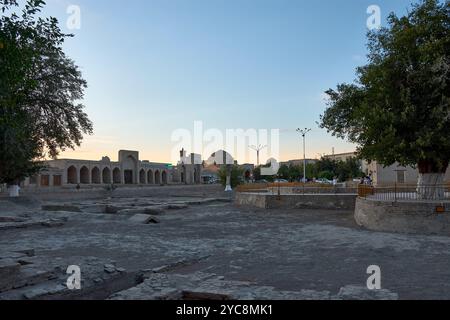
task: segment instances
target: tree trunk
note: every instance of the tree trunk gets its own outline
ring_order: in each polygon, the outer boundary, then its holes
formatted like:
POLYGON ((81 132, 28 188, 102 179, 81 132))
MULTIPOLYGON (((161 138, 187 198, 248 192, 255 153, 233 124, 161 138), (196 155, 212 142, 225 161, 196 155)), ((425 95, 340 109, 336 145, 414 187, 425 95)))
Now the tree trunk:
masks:
POLYGON ((444 183, 445 173, 447 169, 449 162, 448 160, 446 161, 424 160, 424 161, 419 162, 419 175, 417 189, 417 198, 421 200, 443 200, 445 197, 445 187, 444 183))
POLYGON ((19 192, 20 188, 19 185, 10 185, 8 186, 9 196, 12 197, 19 197, 19 192))
POLYGON ((418 199, 423 200, 440 200, 444 199, 445 195, 444 178, 446 174, 440 173, 423 173, 425 174, 420 173, 419 176, 417 189, 418 199))
POLYGON ((232 167, 230 165, 226 165, 226 185, 225 192, 229 192, 232 191, 231 182, 231 175, 232 167))

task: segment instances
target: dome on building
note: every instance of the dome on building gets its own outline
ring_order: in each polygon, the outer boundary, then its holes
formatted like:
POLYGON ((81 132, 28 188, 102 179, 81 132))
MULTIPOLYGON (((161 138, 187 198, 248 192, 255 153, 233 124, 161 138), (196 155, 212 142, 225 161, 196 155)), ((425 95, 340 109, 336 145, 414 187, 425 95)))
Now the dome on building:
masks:
POLYGON ((217 165, 228 164, 234 164, 234 160, 232 156, 227 152, 223 150, 219 150, 215 152, 204 162, 208 165, 212 165, 217 164, 217 165), (225 157, 225 161, 224 159, 225 157))

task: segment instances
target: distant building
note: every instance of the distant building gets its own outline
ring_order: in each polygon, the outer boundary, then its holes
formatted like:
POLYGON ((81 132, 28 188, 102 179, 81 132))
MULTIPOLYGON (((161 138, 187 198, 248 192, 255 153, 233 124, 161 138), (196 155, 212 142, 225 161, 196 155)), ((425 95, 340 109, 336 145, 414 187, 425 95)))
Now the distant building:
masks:
POLYGON ((193 184, 200 183, 202 164, 195 164, 198 162, 197 155, 192 154, 187 158, 184 149, 180 155, 180 161, 175 167, 167 163, 163 163, 151 162, 147 160, 139 160, 139 151, 120 150, 118 156, 118 161, 112 161, 106 156, 97 161, 93 160, 63 159, 45 161, 46 168, 42 170, 36 175, 26 179, 21 183, 22 187, 29 188, 66 187, 82 185, 94 187, 104 185, 163 185, 180 183, 193 184))
MULTIPOLYGON (((385 167, 377 162, 373 160, 368 166, 368 174, 372 177, 373 185, 378 186, 398 184, 415 184, 418 182, 418 178, 419 174, 418 169, 408 166, 404 167, 397 164, 385 167)), ((450 166, 446 173, 445 178, 445 182, 450 182, 450 166)))
POLYGON ((244 172, 242 177, 243 181, 251 181, 253 178, 253 171, 255 167, 253 164, 245 164, 239 165, 237 161, 227 152, 223 150, 219 150, 215 152, 205 161, 202 173, 202 182, 205 183, 219 179, 219 172, 220 168, 224 163, 237 165, 244 172))
POLYGON ((219 150, 215 152, 211 154, 211 155, 205 162, 206 165, 216 165, 229 164, 233 164, 235 161, 231 155, 231 154, 223 150, 219 150))
POLYGON ((336 161, 340 161, 344 162, 348 160, 349 159, 358 157, 356 152, 348 152, 346 153, 335 154, 329 155, 325 155, 324 158, 331 159, 336 161))
POLYGON ((219 174, 220 166, 212 164, 211 165, 207 165, 203 168, 201 177, 202 183, 209 183, 215 181, 217 181, 219 178, 219 174))
MULTIPOLYGON (((371 177, 374 186, 378 186, 400 184, 417 184, 419 173, 417 169, 410 166, 401 166, 397 163, 390 166, 385 167, 376 161, 369 162, 365 160, 361 160, 361 170, 367 175, 371 177)), ((324 156, 324 158, 333 159, 337 161, 345 161, 348 159, 357 157, 357 152, 350 152, 348 153, 344 153, 324 156)), ((450 168, 446 172, 445 181, 450 183, 450 168)))
POLYGON ((190 184, 200 184, 203 167, 201 157, 201 155, 193 153, 186 155, 186 152, 183 148, 180 152, 180 159, 173 171, 172 175, 172 179, 173 183, 190 184))
MULTIPOLYGON (((280 162, 280 167, 281 165, 294 166, 303 166, 304 162, 304 159, 297 159, 293 160, 289 160, 284 162, 280 162)), ((312 164, 318 163, 316 162, 319 160, 315 159, 306 159, 306 161, 307 165, 312 164)))

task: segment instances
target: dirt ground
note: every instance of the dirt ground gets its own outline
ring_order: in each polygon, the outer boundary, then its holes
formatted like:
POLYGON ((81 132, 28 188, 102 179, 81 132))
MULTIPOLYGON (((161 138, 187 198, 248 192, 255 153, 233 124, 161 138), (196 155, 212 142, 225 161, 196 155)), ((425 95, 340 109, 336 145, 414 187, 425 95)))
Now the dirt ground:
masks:
MULTIPOLYGON (((139 196, 133 196, 132 190, 119 197, 84 199, 71 200, 70 195, 40 198, 30 196, 18 200, 0 199, 0 217, 17 217, 21 222, 2 221, 0 225, 0 257, 28 248, 32 249, 41 262, 59 261, 62 265, 83 264, 84 258, 95 257, 102 261, 111 260, 117 266, 129 272, 160 269, 166 275, 185 276, 203 274, 215 275, 224 281, 236 281, 270 289, 263 298, 277 298, 276 292, 310 292, 310 299, 322 293, 325 298, 336 298, 341 290, 366 287, 368 265, 378 265, 381 270, 381 286, 389 296, 401 299, 450 299, 450 237, 397 234, 376 232, 361 229, 354 223, 353 212, 338 210, 267 210, 233 206, 232 194, 225 194, 219 186, 177 187, 155 188, 139 192, 139 196), (150 215, 157 223, 140 223, 133 219, 137 215, 150 215), (106 207, 115 209, 116 213, 104 213, 106 207), (17 224, 31 221, 39 223, 21 226, 17 224), (42 205, 54 205, 44 211, 42 205)), ((343 298, 358 298, 358 289, 343 298)), ((360 298, 365 298, 366 291, 360 298)))

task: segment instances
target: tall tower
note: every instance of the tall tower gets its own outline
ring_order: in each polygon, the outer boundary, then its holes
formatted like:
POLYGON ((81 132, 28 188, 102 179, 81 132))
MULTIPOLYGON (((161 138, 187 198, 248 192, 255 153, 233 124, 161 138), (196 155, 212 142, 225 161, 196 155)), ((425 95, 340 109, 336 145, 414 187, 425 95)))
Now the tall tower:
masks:
POLYGON ((180 151, 180 160, 183 161, 184 161, 184 160, 186 156, 186 149, 185 151, 183 147, 180 151))

